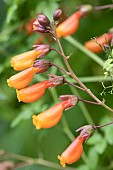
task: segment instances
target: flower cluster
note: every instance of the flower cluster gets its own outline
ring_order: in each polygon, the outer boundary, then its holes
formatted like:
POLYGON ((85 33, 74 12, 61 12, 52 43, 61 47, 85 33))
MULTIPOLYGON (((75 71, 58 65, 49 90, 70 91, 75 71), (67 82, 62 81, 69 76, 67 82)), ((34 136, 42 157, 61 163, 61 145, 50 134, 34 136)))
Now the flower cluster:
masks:
MULTIPOLYGON (((29 85, 33 78, 34 74, 39 74, 45 72, 52 66, 56 66, 56 65, 52 63, 48 60, 39 59, 46 55, 52 50, 54 50, 60 54, 62 53, 57 51, 47 44, 41 44, 39 45, 35 45, 33 50, 24 53, 16 56, 11 59, 11 66, 15 70, 20 72, 10 77, 7 81, 8 85, 16 89, 17 95, 18 100, 23 102, 28 103, 34 102, 41 98, 44 94, 46 89, 49 88, 58 86, 68 82, 70 84, 72 84, 64 79, 64 76, 49 75, 50 79, 42 81, 32 85, 29 85)), ((62 37, 68 36, 73 34, 78 28, 80 19, 88 14, 92 10, 92 6, 88 5, 85 5, 80 7, 78 11, 76 12, 63 22, 59 24, 62 14, 62 9, 57 9, 53 15, 53 21, 54 19, 53 26, 50 22, 49 18, 43 14, 39 14, 36 19, 33 23, 33 30, 37 32, 44 33, 49 33, 57 40, 62 37)), ((62 95, 58 98, 62 101, 53 106, 47 110, 37 115, 32 115, 33 124, 37 129, 44 128, 50 128, 56 125, 60 120, 62 116, 64 110, 70 109, 76 105, 80 101, 87 101, 85 100, 80 100, 77 96, 73 95, 62 95)), ((74 140, 71 144, 58 158, 62 166, 65 167, 66 163, 71 164, 77 161, 81 157, 83 150, 83 142, 89 138, 93 134, 94 127, 89 125, 78 129, 78 131, 81 131, 80 135, 74 140)), ((94 52, 100 52, 101 50, 100 45, 103 47, 105 43, 105 39, 109 43, 112 38, 112 33, 108 32, 105 37, 101 36, 97 38, 97 41, 100 46, 96 44, 95 42, 89 41, 85 43, 85 47, 94 52)), ((77 88, 85 91, 82 86, 77 88)), ((57 66, 60 69, 66 73, 66 71, 57 66)))

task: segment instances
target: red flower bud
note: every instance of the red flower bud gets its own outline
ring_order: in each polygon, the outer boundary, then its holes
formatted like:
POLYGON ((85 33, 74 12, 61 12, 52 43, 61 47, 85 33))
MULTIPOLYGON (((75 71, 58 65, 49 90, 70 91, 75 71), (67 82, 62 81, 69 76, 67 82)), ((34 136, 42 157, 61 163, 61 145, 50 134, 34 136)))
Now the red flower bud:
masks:
POLYGON ((21 72, 14 75, 10 77, 7 81, 8 85, 11 87, 15 88, 16 89, 20 89, 26 87, 31 81, 35 73, 37 73, 41 72, 41 69, 43 68, 39 67, 40 68, 36 67, 38 68, 32 67, 27 69, 23 71, 21 71, 21 72))
POLYGON ((71 96, 70 99, 68 96, 68 99, 61 102, 57 104, 45 111, 41 113, 36 116, 37 115, 33 115, 33 123, 35 127, 36 125, 36 129, 45 128, 49 128, 54 126, 60 121, 62 114, 62 113, 64 109, 72 107, 72 106, 76 105, 77 101, 77 98, 75 98, 75 104, 73 105, 73 101, 71 96))
POLYGON ((42 33, 48 33, 49 31, 49 30, 41 25, 40 24, 37 20, 33 23, 33 31, 36 31, 42 33))
POLYGON ((53 17, 54 21, 56 21, 60 20, 60 19, 62 16, 62 10, 60 9, 58 9, 54 12, 53 17))
POLYGON ((81 14, 78 10, 78 12, 76 12, 68 18, 62 23, 59 25, 58 26, 56 29, 57 36, 60 38, 63 37, 71 35, 76 31, 79 25, 79 20, 81 16, 81 14))
POLYGON ((62 166, 63 167, 67 166, 66 165, 66 163, 69 164, 71 164, 75 162, 80 159, 81 156, 83 152, 83 145, 82 147, 83 142, 85 139, 85 138, 78 136, 68 147, 61 155, 60 157, 58 154, 58 159, 59 159, 62 166))
POLYGON ((87 49, 93 52, 99 53, 97 52, 102 52, 103 49, 101 48, 104 47, 104 44, 109 43, 112 37, 112 34, 111 33, 107 33, 105 34, 100 36, 95 39, 97 40, 92 41, 94 40, 91 40, 84 43, 86 44, 84 44, 87 49))
POLYGON ((49 26, 50 25, 50 21, 47 16, 43 14, 39 14, 37 17, 37 19, 40 25, 44 27, 49 26))

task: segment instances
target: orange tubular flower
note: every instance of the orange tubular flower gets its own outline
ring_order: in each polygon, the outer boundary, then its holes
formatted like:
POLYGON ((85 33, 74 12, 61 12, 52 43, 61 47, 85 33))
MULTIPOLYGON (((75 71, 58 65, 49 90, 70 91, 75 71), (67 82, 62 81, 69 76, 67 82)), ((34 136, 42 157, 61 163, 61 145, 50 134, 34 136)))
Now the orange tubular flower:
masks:
POLYGON ((78 28, 79 24, 79 20, 81 16, 81 12, 77 11, 79 12, 76 12, 68 18, 56 28, 56 32, 58 37, 59 38, 71 35, 74 33, 75 33, 75 32, 78 28))
POLYGON ((103 49, 101 48, 104 47, 104 44, 109 43, 112 38, 112 34, 111 33, 107 33, 104 35, 102 35, 96 38, 96 41, 91 40, 86 42, 84 43, 86 44, 84 44, 87 49, 91 51, 96 53, 101 52, 102 52, 103 49))
POLYGON ((34 62, 34 61, 38 56, 39 55, 43 52, 39 52, 35 50, 31 50, 31 51, 26 52, 22 54, 16 56, 12 58, 11 59, 10 64, 11 62, 11 67, 15 68, 13 69, 18 71, 20 70, 23 70, 32 66, 34 62))
POLYGON ((36 129, 45 128, 49 128, 54 126, 60 121, 62 114, 62 113, 64 109, 73 107, 78 101, 75 95, 74 97, 70 97, 70 98, 61 102, 57 104, 45 111, 37 115, 38 116, 34 115, 32 116, 33 120, 33 123, 35 127, 36 125, 36 129))
POLYGON ((16 56, 11 59, 10 64, 11 62, 11 68, 12 66, 15 70, 19 71, 17 70, 23 70, 32 66, 33 66, 34 60, 37 58, 39 58, 49 53, 51 49, 51 47, 47 44, 40 44, 42 45, 37 45, 33 46, 35 47, 35 50, 32 50, 16 56))
POLYGON ((41 71, 41 68, 38 68, 32 67, 27 69, 23 71, 22 71, 19 73, 18 73, 15 75, 11 77, 7 80, 8 85, 11 87, 15 88, 16 89, 20 89, 26 87, 31 81, 35 73, 37 73, 41 71))
POLYGON ((47 80, 33 85, 20 90, 17 90, 17 97, 20 103, 20 101, 22 101, 26 103, 34 102, 35 101, 42 97, 42 96, 47 88, 57 86, 63 84, 63 78, 59 76, 53 76, 52 78, 52 75, 50 80, 47 80))
POLYGON ((49 80, 45 81, 44 81, 33 85, 20 90, 17 90, 17 97, 20 103, 20 101, 22 101, 26 103, 34 102, 35 101, 42 97, 42 96, 44 93, 46 89, 46 88, 54 86, 49 80))
POLYGON ((62 167, 66 167, 66 163, 69 164, 71 164, 75 162, 80 159, 81 156, 83 152, 83 145, 82 147, 83 141, 86 139, 84 137, 78 136, 68 147, 61 155, 60 157, 58 154, 58 159, 59 159, 62 166, 62 167))

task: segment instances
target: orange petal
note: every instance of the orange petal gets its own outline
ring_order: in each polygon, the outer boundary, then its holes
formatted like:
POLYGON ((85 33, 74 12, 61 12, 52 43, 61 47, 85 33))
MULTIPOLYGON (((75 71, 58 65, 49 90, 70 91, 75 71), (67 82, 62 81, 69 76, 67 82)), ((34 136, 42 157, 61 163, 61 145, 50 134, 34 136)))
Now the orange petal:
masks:
POLYGON ((98 45, 99 44, 103 47, 105 43, 109 43, 112 37, 113 36, 109 33, 107 33, 107 34, 99 36, 100 37, 96 38, 97 43, 96 42, 92 40, 85 42, 85 44, 84 44, 86 48, 93 52, 102 52, 103 49, 98 45))
POLYGON ((31 51, 26 52, 22 54, 16 56, 12 58, 11 59, 10 64, 11 62, 11 68, 12 66, 15 70, 19 71, 17 70, 23 70, 32 66, 34 62, 34 61, 38 56, 39 55, 43 52, 39 52, 35 50, 31 50, 31 51))
POLYGON ((26 87, 31 81, 33 77, 36 72, 40 71, 40 68, 36 68, 32 67, 27 69, 23 71, 22 71, 19 73, 18 73, 15 75, 11 77, 7 80, 8 85, 11 87, 15 88, 16 89, 20 89, 26 87))

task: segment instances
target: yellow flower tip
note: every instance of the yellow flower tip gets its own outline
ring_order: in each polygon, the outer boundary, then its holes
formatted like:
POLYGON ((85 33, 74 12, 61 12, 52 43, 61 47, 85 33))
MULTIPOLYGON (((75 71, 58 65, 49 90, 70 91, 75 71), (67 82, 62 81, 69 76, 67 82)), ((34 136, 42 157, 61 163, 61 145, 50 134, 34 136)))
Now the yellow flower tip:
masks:
POLYGON ((33 115, 32 117, 33 121, 33 125, 36 126, 36 129, 41 129, 41 123, 36 115, 33 115))
POLYGON ((13 87, 12 86, 9 79, 7 79, 7 83, 9 87, 13 87))
POLYGON ((20 90, 16 89, 17 97, 18 101, 20 102, 21 101, 19 92, 18 91, 20 90))
POLYGON ((66 164, 62 157, 58 155, 58 159, 60 160, 60 163, 64 169, 66 166, 66 164))

